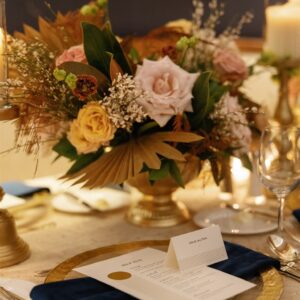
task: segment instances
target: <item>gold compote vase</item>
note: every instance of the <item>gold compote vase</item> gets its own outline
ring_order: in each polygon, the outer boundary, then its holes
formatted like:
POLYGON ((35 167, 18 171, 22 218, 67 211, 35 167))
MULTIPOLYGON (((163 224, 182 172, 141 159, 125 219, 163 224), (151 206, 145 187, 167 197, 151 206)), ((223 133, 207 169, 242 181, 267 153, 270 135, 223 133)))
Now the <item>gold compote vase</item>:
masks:
MULTIPOLYGON (((128 184, 138 189, 143 195, 142 199, 132 205, 126 215, 128 221, 136 225, 148 227, 165 227, 174 226, 185 222, 190 219, 190 214, 185 204, 179 201, 174 201, 172 198, 172 194, 178 189, 178 185, 170 175, 164 179, 156 181, 155 183, 151 184, 148 177, 148 173, 144 172, 128 180, 128 184)), ((186 156, 186 162, 178 164, 184 184, 186 184, 197 177, 200 171, 200 166, 199 159, 193 156, 186 156)))

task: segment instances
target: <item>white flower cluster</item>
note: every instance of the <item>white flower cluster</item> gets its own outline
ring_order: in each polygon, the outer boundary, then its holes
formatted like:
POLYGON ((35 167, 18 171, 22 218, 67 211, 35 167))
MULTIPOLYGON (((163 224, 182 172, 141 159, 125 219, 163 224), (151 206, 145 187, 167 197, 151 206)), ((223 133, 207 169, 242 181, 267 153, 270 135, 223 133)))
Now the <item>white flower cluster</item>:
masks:
POLYGON ((122 128, 130 131, 134 122, 140 123, 145 119, 147 115, 144 111, 143 107, 137 102, 138 99, 145 96, 143 92, 137 87, 133 77, 127 74, 122 75, 119 73, 117 77, 113 82, 111 87, 109 89, 109 95, 105 96, 101 103, 105 107, 109 117, 116 127, 117 128, 122 128))
POLYGON ((222 98, 215 106, 213 113, 209 117, 215 122, 218 135, 224 139, 231 141, 230 147, 234 149, 235 148, 234 154, 239 156, 248 151, 251 141, 251 132, 249 128, 249 125, 244 112, 241 106, 239 105, 237 97, 232 97, 227 92, 222 98))
POLYGON ((224 9, 224 3, 220 2, 217 0, 210 0, 208 4, 209 12, 208 16, 204 21, 204 7, 203 0, 193 0, 194 10, 192 24, 192 35, 197 38, 198 42, 193 48, 188 49, 188 53, 186 53, 186 59, 183 67, 189 71, 193 71, 197 69, 199 65, 209 65, 213 57, 216 50, 220 48, 227 48, 236 50, 235 40, 237 39, 244 25, 248 23, 252 20, 253 16, 251 13, 247 12, 242 16, 236 26, 230 26, 224 30, 221 34, 217 34, 216 28, 225 12, 224 9))

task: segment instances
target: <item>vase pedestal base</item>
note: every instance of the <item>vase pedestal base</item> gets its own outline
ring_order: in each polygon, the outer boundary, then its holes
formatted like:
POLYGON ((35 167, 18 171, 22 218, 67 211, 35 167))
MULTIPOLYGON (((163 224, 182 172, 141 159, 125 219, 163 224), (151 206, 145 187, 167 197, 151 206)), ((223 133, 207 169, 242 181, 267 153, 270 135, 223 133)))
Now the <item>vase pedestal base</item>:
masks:
POLYGON ((181 202, 168 201, 164 201, 142 200, 132 206, 129 210, 126 215, 127 220, 131 223, 135 225, 146 227, 168 227, 178 225, 187 222, 190 218, 190 214, 188 210, 185 205, 181 202))

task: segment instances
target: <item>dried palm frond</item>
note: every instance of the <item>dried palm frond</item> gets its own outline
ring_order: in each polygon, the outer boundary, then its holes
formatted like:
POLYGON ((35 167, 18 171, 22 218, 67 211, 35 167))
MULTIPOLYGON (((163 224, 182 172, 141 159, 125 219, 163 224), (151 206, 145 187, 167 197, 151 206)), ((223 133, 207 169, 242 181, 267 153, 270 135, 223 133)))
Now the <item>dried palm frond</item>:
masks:
POLYGON ((38 23, 39 29, 37 30, 28 25, 24 25, 24 33, 18 32, 14 33, 15 38, 23 40, 27 42, 30 41, 34 41, 38 40, 44 42, 48 46, 51 51, 59 53, 64 52, 62 51, 69 48, 72 46, 77 45, 82 43, 82 37, 81 22, 87 22, 96 25, 100 27, 104 24, 105 14, 104 10, 99 9, 97 13, 92 15, 82 15, 79 11, 69 12, 65 14, 58 13, 55 22, 47 21, 43 18, 39 16, 38 23))
POLYGON ((145 164, 152 169, 160 169, 161 165, 161 161, 158 155, 160 155, 166 158, 180 162, 186 161, 184 155, 166 142, 189 143, 196 142, 202 139, 202 137, 192 133, 180 132, 160 132, 149 135, 142 136, 136 139, 132 139, 126 143, 116 147, 85 168, 74 174, 68 174, 63 178, 72 179, 79 178, 76 183, 84 183, 84 186, 90 188, 106 186, 110 184, 120 184, 129 179, 139 174, 145 164))

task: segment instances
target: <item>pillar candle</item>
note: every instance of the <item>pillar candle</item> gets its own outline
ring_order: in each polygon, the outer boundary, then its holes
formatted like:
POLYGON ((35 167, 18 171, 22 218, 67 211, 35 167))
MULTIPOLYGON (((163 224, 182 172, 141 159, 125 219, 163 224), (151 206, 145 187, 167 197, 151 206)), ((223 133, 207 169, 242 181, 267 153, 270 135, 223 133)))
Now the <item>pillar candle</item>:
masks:
POLYGON ((289 56, 292 58, 300 58, 300 0, 290 0, 289 2, 283 5, 277 5, 271 6, 266 9, 266 18, 267 22, 266 27, 266 42, 264 48, 267 52, 268 51, 272 52, 280 57, 289 56))
POLYGON ((5 53, 5 44, 4 32, 2 28, 0 28, 0 82, 2 82, 6 80, 6 72, 5 67, 6 69, 5 58, 6 60, 5 53))

